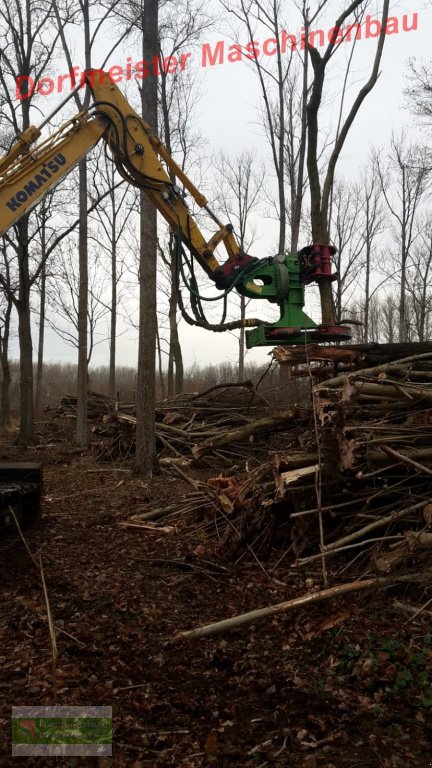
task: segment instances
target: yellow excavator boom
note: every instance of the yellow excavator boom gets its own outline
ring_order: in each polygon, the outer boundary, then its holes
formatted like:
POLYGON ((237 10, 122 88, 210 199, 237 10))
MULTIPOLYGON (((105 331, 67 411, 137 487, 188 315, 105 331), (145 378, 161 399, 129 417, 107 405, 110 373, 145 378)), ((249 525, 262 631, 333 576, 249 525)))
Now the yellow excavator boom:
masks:
POLYGON ((104 70, 90 70, 85 73, 85 80, 92 92, 93 102, 88 110, 80 113, 60 127, 53 135, 39 143, 34 143, 40 137, 40 130, 32 126, 20 135, 11 149, 0 161, 0 235, 37 204, 49 190, 65 177, 102 137, 110 148, 118 171, 127 181, 143 190, 175 232, 181 231, 183 240, 206 273, 217 283, 221 265, 213 254, 218 245, 223 242, 228 255, 228 265, 219 281, 222 288, 224 276, 256 261, 242 252, 233 234, 231 225, 223 225, 210 209, 207 200, 171 156, 161 141, 133 108, 104 70), (203 208, 217 226, 217 231, 209 240, 205 238, 187 204, 183 190, 187 190, 199 208, 203 208))

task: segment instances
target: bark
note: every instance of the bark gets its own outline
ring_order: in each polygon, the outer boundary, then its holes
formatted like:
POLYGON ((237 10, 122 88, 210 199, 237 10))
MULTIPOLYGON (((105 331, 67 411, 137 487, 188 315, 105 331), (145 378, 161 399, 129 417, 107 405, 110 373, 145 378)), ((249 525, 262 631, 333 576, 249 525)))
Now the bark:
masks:
MULTIPOLYGON (((140 197, 141 206, 140 221, 140 251, 139 290, 140 298, 136 414, 137 412, 136 439, 135 470, 147 478, 151 478, 156 464, 155 412, 155 356, 157 329, 156 296, 157 230, 156 210, 142 190, 140 197)), ((158 49, 158 0, 145 0, 142 21, 142 60, 150 60, 158 49)), ((157 80, 155 74, 152 73, 143 81, 141 95, 143 117, 155 133, 157 133, 157 80)))

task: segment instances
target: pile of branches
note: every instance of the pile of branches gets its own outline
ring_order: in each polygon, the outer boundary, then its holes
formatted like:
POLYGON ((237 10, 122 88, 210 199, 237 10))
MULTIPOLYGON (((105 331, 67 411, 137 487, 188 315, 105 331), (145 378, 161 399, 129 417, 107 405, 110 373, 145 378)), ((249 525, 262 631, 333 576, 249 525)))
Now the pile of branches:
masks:
POLYGON ((172 522, 188 521, 191 551, 206 557, 216 553, 237 561, 250 556, 263 562, 276 552, 297 567, 342 556, 344 569, 347 560, 357 568, 382 574, 404 571, 414 565, 430 564, 432 548, 432 357, 430 352, 370 368, 353 370, 314 385, 312 395, 314 408, 307 412, 293 414, 290 427, 284 431, 284 450, 270 451, 266 459, 251 471, 235 472, 223 471, 205 483, 191 480, 193 491, 168 508, 148 511, 136 519, 169 517, 172 522))
MULTIPOLYGON (((267 456, 269 447, 277 439, 273 436, 292 421, 294 412, 291 408, 272 413, 266 400, 255 388, 250 381, 237 384, 217 385, 202 393, 177 396, 158 403, 156 407, 156 433, 158 456, 161 466, 230 467, 240 464, 244 465, 245 445, 247 450, 248 466, 255 466, 267 456)), ((124 404, 117 400, 95 393, 88 393, 88 417, 93 435, 92 446, 100 459, 107 461, 133 461, 135 449, 136 408, 134 404, 124 404)), ((64 417, 76 418, 76 398, 68 396, 61 399, 59 413, 64 417)))
MULTIPOLYGON (((202 558, 214 555, 236 561, 248 557, 263 562, 276 555, 297 567, 342 559, 364 570, 386 575, 405 570, 413 564, 430 562, 432 541, 432 352, 430 344, 413 355, 397 359, 399 345, 359 348, 323 348, 303 347, 284 350, 285 360, 295 378, 301 371, 310 385, 310 407, 274 410, 249 382, 238 385, 220 385, 200 394, 184 395, 158 403, 156 412, 159 459, 162 470, 180 476, 191 488, 190 492, 162 508, 148 507, 130 521, 136 526, 154 521, 181 525, 191 551, 202 558), (193 469, 197 467, 212 468, 212 476, 204 481, 193 469), (323 372, 337 374, 323 380, 323 372), (385 362, 371 367, 371 360, 385 362)), ((135 407, 98 395, 89 396, 89 413, 97 452, 104 460, 134 459, 135 407)), ((72 414, 76 405, 72 398, 62 400, 63 413, 72 414)))
MULTIPOLYGON (((340 552, 367 552, 374 570, 387 573, 414 560, 431 561, 432 545, 432 354, 428 352, 375 367, 337 376, 316 386, 314 395, 317 419, 320 426, 320 444, 323 455, 323 475, 329 480, 339 478, 339 492, 328 495, 326 510, 322 514, 332 514, 337 521, 336 529, 320 541, 320 555, 333 556, 340 552)), ((307 556, 301 562, 311 562, 307 556)))

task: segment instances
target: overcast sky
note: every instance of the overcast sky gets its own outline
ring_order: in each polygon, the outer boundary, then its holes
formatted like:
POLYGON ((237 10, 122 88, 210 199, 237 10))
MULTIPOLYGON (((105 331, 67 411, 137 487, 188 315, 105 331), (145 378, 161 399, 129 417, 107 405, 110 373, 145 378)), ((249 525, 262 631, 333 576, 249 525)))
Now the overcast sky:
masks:
MULTIPOLYGON (((209 44, 207 48, 185 49, 184 54, 190 53, 183 64, 199 74, 202 96, 195 113, 194 130, 200 131, 205 139, 203 166, 213 153, 222 149, 234 154, 246 148, 253 148, 265 162, 271 177, 271 166, 257 111, 260 95, 252 65, 244 60, 233 64, 227 61, 228 47, 234 42, 228 27, 229 17, 224 13, 220 24, 202 41, 209 44), (212 66, 209 60, 224 47, 225 60, 212 66)), ((422 0, 403 0, 391 3, 391 15, 398 20, 399 32, 387 37, 379 82, 362 107, 348 138, 341 160, 340 172, 353 180, 367 160, 372 146, 379 147, 385 152, 393 131, 404 127, 415 136, 419 131, 407 109, 403 92, 407 85, 406 75, 410 57, 429 58, 432 23, 432 9, 422 0), (417 29, 409 32, 402 31, 402 20, 406 13, 409 27, 417 23, 417 29)), ((187 326, 181 322, 181 336, 186 367, 196 363, 203 365, 229 359, 236 361, 238 343, 231 334, 214 334, 187 326)), ((345 43, 333 59, 326 86, 324 118, 328 128, 337 120, 342 78, 352 43, 345 43)), ((352 86, 348 92, 347 107, 353 99, 359 86, 368 79, 376 47, 376 39, 366 39, 363 28, 362 39, 357 41, 352 86)), ((257 220, 258 238, 252 253, 260 257, 273 253, 275 228, 262 217, 257 220)), ((46 341, 46 360, 75 361, 75 352, 48 330, 46 341)), ((131 330, 121 336, 118 353, 118 365, 136 365, 136 340, 131 330)), ((128 55, 134 62, 139 60, 139 45, 129 43, 109 59, 109 65, 125 66, 128 55)), ((288 33, 299 36, 300 26, 293 2, 285 0, 286 16, 282 21, 288 33)), ((333 26, 338 12, 343 5, 339 0, 331 0, 330 10, 316 26, 326 32, 333 26)), ((107 344, 101 344, 95 349, 92 365, 108 364, 107 344)), ((37 100, 39 109, 48 114, 59 98, 54 94, 37 100)), ((263 348, 249 352, 250 359, 265 361, 270 348, 263 348)), ((66 63, 59 58, 52 69, 52 77, 68 72, 66 63)), ((106 34, 99 53, 102 61, 114 42, 106 34)), ((77 32, 74 63, 80 64, 80 36, 77 32)), ((269 35, 258 29, 255 39, 262 45, 269 35)), ((243 45, 249 41, 243 33, 236 41, 243 45)), ((119 82, 119 86, 123 91, 127 83, 119 82)), ((16 341, 11 354, 16 356, 16 341)), ((99 66, 101 62, 93 60, 94 66, 99 66)), ((135 86, 129 83, 128 91, 135 86)))

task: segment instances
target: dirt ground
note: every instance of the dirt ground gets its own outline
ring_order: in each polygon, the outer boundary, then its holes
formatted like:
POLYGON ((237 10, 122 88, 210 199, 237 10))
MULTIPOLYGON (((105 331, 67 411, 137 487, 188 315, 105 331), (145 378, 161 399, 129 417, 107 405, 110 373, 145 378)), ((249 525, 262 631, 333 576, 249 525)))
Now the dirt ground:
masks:
MULTIPOLYGON (((432 765, 432 615, 425 610, 413 617, 399 605, 422 606, 432 597, 431 590, 407 588, 327 602, 200 641, 173 642, 174 633, 287 599, 321 586, 319 570, 294 572, 286 558, 275 567, 282 553, 275 550, 270 561, 260 565, 252 560, 239 564, 201 559, 194 553, 188 524, 166 535, 118 525, 151 500, 171 503, 182 482, 164 473, 148 485, 124 470, 72 452, 63 445, 21 451, 6 443, 0 444, 1 458, 44 462, 45 494, 41 521, 25 535, 33 552, 41 551, 58 642, 58 704, 108 705, 113 707, 113 758, 96 764, 136 768, 188 767, 239 768, 425 768, 432 765)), ((12 533, 0 541, 2 609, 0 619, 0 696, 1 766, 14 766, 17 759, 10 756, 11 705, 53 704, 51 658, 47 621, 39 577, 20 540, 12 533)), ((25 766, 95 765, 92 758, 20 759, 25 766)), ((342 574, 330 582, 343 581, 342 574)))

